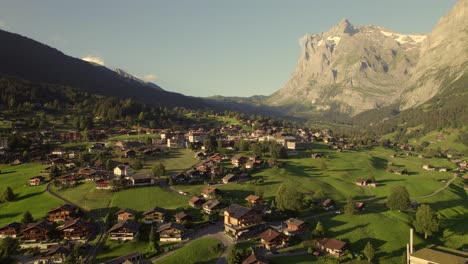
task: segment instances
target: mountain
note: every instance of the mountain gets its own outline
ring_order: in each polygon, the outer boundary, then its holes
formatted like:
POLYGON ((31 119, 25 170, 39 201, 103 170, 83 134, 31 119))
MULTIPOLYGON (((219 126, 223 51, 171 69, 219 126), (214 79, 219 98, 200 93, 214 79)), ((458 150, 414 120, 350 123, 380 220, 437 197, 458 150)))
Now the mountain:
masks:
POLYGON ((461 0, 448 15, 441 19, 431 34, 401 34, 379 26, 354 26, 346 18, 327 32, 316 34, 307 34, 300 40, 302 51, 296 67, 287 83, 265 101, 268 105, 289 107, 294 114, 301 114, 297 110, 299 105, 308 110, 302 114, 307 115, 315 111, 329 111, 353 116, 367 110, 378 109, 396 104, 404 110, 425 102, 439 92, 443 83, 452 82, 466 73, 467 51, 467 0, 461 0))
POLYGON ((3 46, 0 50, 0 59, 3 63, 0 64, 0 76, 11 76, 25 80, 40 83, 48 83, 71 87, 96 94, 124 98, 133 98, 141 102, 151 104, 158 104, 168 106, 182 106, 188 108, 204 108, 208 107, 206 100, 200 98, 185 96, 181 94, 166 91, 154 84, 148 83, 138 79, 121 70, 114 71, 102 66, 84 61, 64 54, 56 49, 20 35, 0 30, 0 42, 3 46))
POLYGON ((130 74, 124 70, 119 68, 116 68, 114 71, 123 77, 129 79, 133 81, 136 81, 143 85, 150 87, 157 90, 164 91, 162 88, 155 84, 151 82, 146 82, 131 74, 130 74))

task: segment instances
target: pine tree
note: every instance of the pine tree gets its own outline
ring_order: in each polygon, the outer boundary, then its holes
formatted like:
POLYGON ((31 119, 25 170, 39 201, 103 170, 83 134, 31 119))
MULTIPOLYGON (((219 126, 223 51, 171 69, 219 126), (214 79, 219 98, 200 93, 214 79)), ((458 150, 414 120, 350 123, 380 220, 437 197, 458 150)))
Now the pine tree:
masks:
POLYGON ((33 217, 29 211, 26 211, 23 215, 22 221, 21 221, 23 225, 26 225, 30 223, 34 222, 34 221, 33 217))
POLYGON ((407 190, 404 186, 394 186, 396 187, 392 187, 391 192, 387 199, 387 207, 391 209, 392 210, 405 210, 409 208, 411 204, 410 198, 409 194, 407 190))
POLYGON ((347 203, 344 208, 344 213, 347 215, 352 215, 356 214, 355 204, 353 199, 351 198, 353 197, 348 197, 347 199, 347 203))
POLYGON ((1 199, 3 202, 12 201, 14 200, 15 196, 11 187, 7 187, 4 192, 2 196, 2 199, 1 199))
POLYGON ((321 223, 322 222, 317 222, 315 229, 312 231, 312 235, 316 238, 321 238, 325 236, 325 229, 321 223))
POLYGON ((422 233, 424 233, 424 237, 425 239, 434 232, 437 232, 439 229, 439 222, 437 218, 437 214, 433 211, 429 205, 422 204, 418 209, 416 213, 416 219, 414 223, 417 232, 422 233))

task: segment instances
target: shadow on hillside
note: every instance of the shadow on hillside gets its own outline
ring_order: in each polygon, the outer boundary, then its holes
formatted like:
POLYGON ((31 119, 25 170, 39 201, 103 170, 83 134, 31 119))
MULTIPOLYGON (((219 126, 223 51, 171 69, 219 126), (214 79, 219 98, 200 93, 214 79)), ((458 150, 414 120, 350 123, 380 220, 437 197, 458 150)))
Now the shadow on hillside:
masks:
POLYGON ((0 219, 5 219, 3 218, 10 219, 18 216, 22 213, 9 213, 5 214, 0 214, 0 219))
POLYGON ((377 169, 385 169, 387 165, 388 160, 378 157, 372 157, 371 160, 372 166, 377 169))
POLYGON ((368 226, 369 225, 367 222, 366 224, 362 224, 354 226, 341 230, 333 232, 331 232, 331 237, 337 237, 342 236, 359 228, 363 228, 368 226))
POLYGON ((2 172, 1 171, 0 176, 6 174, 16 173, 18 171, 4 171, 6 172, 2 172))
POLYGON ((43 191, 31 193, 17 197, 15 200, 15 201, 19 201, 33 197, 41 194, 45 192, 45 190, 43 191))
POLYGON ((260 184, 257 185, 261 186, 265 186, 279 184, 283 182, 277 181, 266 181, 268 182, 264 182, 260 184))

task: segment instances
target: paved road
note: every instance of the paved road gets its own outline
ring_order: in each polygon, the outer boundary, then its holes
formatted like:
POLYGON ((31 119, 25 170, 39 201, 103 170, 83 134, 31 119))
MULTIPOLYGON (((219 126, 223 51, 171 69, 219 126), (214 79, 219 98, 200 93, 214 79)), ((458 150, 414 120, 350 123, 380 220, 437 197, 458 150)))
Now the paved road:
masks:
MULTIPOLYGON (((99 230, 98 239, 96 243, 84 260, 84 263, 93 263, 94 260, 98 249, 101 243, 105 233, 106 228, 104 223, 101 218, 96 215, 96 214, 81 207, 51 191, 50 187, 53 181, 52 181, 47 184, 46 191, 57 198, 62 200, 79 208, 84 212, 91 216, 98 224, 99 230)), ((91 235, 89 239, 92 237, 91 235)))
POLYGON ((413 197, 410 198, 414 199, 425 198, 433 196, 440 192, 449 187, 449 186, 457 177, 457 175, 453 175, 452 179, 446 182, 445 186, 435 191, 430 194, 421 196, 413 197))

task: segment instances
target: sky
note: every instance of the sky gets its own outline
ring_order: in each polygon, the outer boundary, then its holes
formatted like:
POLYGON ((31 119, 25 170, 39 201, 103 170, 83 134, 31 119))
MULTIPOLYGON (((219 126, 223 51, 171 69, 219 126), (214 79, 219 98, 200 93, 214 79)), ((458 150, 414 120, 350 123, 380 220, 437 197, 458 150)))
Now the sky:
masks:
POLYGON ((125 0, 84 0, 74 1, 52 0, 31 1, 19 0, 0 0, 0 29, 23 35, 56 48, 68 55, 101 63, 110 68, 120 68, 140 78, 156 83, 166 90, 196 96, 211 96, 215 95, 234 96, 270 95, 286 83, 295 67, 300 54, 298 39, 307 33, 325 32, 345 17, 354 25, 379 25, 400 33, 429 33, 442 15, 447 14, 457 1, 453 0, 394 0, 390 1, 360 0, 351 1, 347 0, 284 0, 170 0, 166 1, 152 0, 131 1, 125 0))

